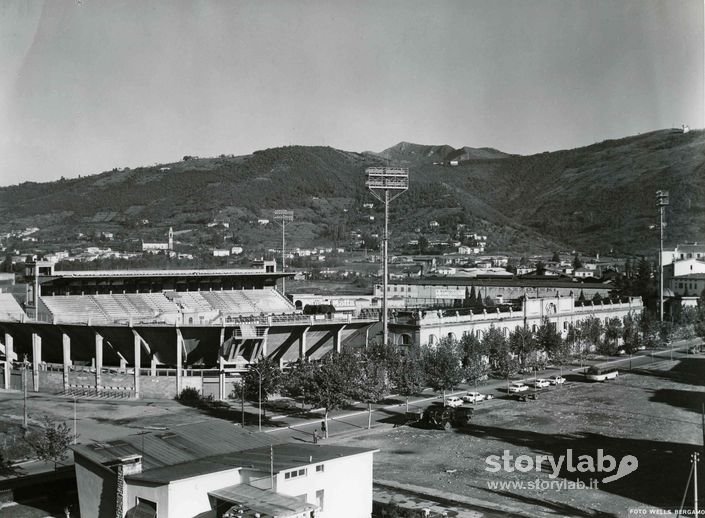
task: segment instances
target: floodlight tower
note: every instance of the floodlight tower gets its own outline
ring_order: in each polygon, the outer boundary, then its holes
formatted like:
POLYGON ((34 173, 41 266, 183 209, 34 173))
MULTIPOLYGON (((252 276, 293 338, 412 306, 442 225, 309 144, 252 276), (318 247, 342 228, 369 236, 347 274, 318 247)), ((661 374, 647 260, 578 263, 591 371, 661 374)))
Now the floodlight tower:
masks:
POLYGON ((409 185, 409 168, 377 167, 366 168, 366 185, 372 195, 384 204, 385 211, 383 241, 383 301, 382 305, 383 327, 383 342, 386 346, 388 342, 388 325, 387 302, 388 278, 388 225, 389 203, 408 189, 409 185))
POLYGON ((660 190, 656 192, 657 207, 659 208, 660 217, 659 234, 660 238, 659 253, 659 284, 659 311, 660 321, 663 322, 664 316, 664 306, 663 293, 664 289, 663 268, 663 245, 665 221, 664 222, 665 207, 669 205, 669 192, 660 190))
MULTIPOLYGON (((282 210, 274 210, 274 220, 279 223, 282 229, 282 254, 281 258, 282 266, 282 274, 285 270, 285 231, 287 222, 292 222, 294 217, 293 210, 280 209, 282 210)), ((285 277, 282 277, 282 294, 285 295, 285 277)))

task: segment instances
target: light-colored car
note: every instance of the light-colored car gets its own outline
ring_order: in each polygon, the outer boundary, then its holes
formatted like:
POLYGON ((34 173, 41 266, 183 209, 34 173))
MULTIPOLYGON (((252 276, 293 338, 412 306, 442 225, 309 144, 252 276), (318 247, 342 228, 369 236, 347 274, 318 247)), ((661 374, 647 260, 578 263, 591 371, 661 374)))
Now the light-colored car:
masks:
POLYGON ((445 405, 451 407, 458 407, 463 405, 463 401, 460 397, 454 396, 448 396, 445 401, 445 405))
POLYGON ((481 393, 477 392, 469 392, 465 395, 461 397, 464 402, 471 403, 477 403, 489 398, 487 396, 481 393))
POLYGON ((533 383, 534 387, 537 388, 544 388, 550 386, 550 381, 546 379, 541 378, 537 378, 533 383))
POLYGON ((550 378, 549 377, 549 382, 553 385, 557 385, 565 383, 566 379, 561 376, 557 375, 550 378))
POLYGON ((511 393, 516 393, 525 391, 529 390, 529 386, 522 382, 512 382, 509 386, 508 391, 511 393))

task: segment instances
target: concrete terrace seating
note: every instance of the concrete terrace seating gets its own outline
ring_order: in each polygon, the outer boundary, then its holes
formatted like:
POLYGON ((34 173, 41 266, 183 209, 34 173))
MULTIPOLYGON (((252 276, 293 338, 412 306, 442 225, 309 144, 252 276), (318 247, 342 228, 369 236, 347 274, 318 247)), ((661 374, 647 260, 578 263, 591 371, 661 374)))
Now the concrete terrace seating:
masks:
POLYGON ((268 313, 290 313, 295 311, 295 307, 284 297, 280 293, 273 289, 263 289, 261 290, 248 290, 242 291, 243 296, 256 308, 261 312, 268 313))
POLYGON ((256 314, 260 311, 249 302, 246 298, 242 296, 242 290, 237 290, 233 291, 224 291, 202 292, 203 297, 214 309, 231 314, 256 314))
POLYGON ((215 308, 202 296, 201 292, 180 292, 174 300, 182 305, 185 310, 208 312, 213 311, 215 308))
POLYGON ((58 322, 75 323, 86 323, 89 319, 93 322, 107 323, 111 320, 92 297, 76 296, 66 295, 68 296, 60 296, 42 297, 43 302, 58 322))
POLYGON ((92 298, 111 320, 140 319, 152 319, 163 313, 169 313, 176 314, 179 310, 177 305, 170 301, 162 294, 114 294, 112 295, 93 295, 92 298))

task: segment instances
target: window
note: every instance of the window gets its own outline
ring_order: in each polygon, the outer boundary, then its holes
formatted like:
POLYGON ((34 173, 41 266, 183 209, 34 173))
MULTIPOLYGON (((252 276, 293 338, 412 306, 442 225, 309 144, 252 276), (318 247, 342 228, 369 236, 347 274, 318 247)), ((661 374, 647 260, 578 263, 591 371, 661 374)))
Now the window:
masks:
POLYGON ((324 472, 325 470, 324 465, 322 464, 320 464, 316 466, 316 472, 324 472))
POLYGON ((285 480, 306 476, 307 471, 305 468, 301 468, 303 469, 293 470, 285 473, 285 480))
POLYGON ((145 499, 137 497, 137 501, 135 509, 135 515, 142 516, 146 518, 153 518, 157 516, 157 503, 150 500, 145 499))

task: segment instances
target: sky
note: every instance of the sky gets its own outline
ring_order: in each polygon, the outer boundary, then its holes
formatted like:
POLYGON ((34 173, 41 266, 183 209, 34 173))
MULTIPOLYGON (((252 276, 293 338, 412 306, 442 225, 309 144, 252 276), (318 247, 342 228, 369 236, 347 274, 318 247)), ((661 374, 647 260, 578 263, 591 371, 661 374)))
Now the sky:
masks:
POLYGON ((186 155, 248 154, 256 150, 288 145, 326 145, 350 151, 380 151, 399 142, 496 148, 509 153, 529 154, 576 147, 662 128, 704 126, 704 0, 189 0, 0 0, 0 185, 75 177, 113 169, 173 162, 186 155))

